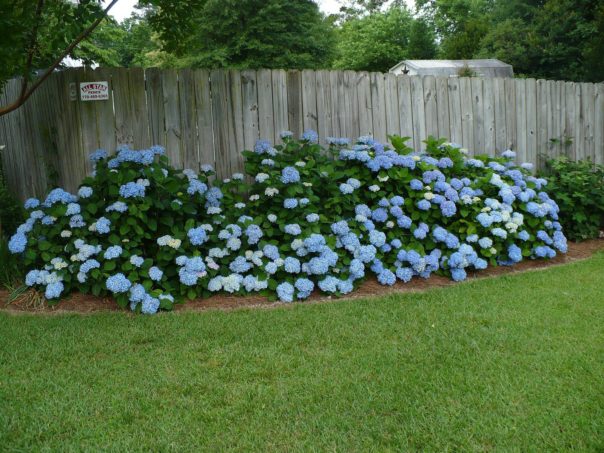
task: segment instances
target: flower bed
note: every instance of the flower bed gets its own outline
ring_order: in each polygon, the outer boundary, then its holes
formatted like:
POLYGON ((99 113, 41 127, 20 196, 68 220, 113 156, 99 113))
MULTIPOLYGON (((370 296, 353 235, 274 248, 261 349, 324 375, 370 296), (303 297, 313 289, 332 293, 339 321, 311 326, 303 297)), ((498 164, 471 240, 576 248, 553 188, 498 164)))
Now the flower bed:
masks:
POLYGON ((426 152, 416 153, 399 137, 392 137, 392 145, 383 145, 363 136, 351 147, 345 139, 330 139, 327 150, 318 145, 316 133, 307 130, 299 141, 283 132, 284 145, 272 146, 268 141, 258 141, 253 151, 244 151, 246 172, 252 183, 239 173, 223 181, 215 181, 212 167, 202 165, 200 173, 173 169, 160 146, 138 152, 124 147, 111 157, 102 149, 90 155, 95 165, 94 176, 85 179, 76 196, 55 188, 43 202, 32 198, 24 204, 30 216, 9 241, 10 252, 21 254, 28 271, 24 283, 43 289, 50 302, 73 290, 96 295, 112 294, 121 306, 145 313, 172 308, 172 304, 222 291, 241 294, 258 292, 286 302, 307 298, 316 289, 336 295, 349 293, 371 272, 382 285, 393 285, 397 279, 407 282, 414 278, 429 278, 432 273, 446 274, 458 281, 466 278, 466 270, 513 264, 527 258, 550 258, 566 250, 566 240, 557 219, 558 207, 544 190, 545 180, 531 176, 529 165, 515 166, 513 152, 507 151, 499 158, 467 157, 465 150, 441 140, 428 139, 426 152))

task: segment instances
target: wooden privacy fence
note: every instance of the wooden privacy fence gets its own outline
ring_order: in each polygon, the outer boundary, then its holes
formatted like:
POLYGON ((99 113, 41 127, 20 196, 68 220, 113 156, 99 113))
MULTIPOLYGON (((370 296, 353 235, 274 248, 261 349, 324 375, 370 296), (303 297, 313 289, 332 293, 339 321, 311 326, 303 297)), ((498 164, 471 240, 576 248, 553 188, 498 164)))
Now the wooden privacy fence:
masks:
MULTIPOLYGON (((353 138, 369 134, 382 141, 392 134, 412 137, 413 146, 419 150, 428 135, 446 137, 476 153, 492 154, 511 148, 518 151, 518 160, 539 164, 541 153, 551 156, 566 154, 575 159, 587 158, 600 163, 604 162, 604 84, 578 83, 529 79, 495 78, 440 78, 346 71, 222 70, 180 70, 101 68, 95 70, 80 68, 55 73, 19 110, 0 118, 0 144, 6 144, 2 157, 9 185, 20 198, 43 194, 50 185, 57 184, 73 190, 91 169, 86 156, 100 147, 112 151, 119 143, 141 148, 155 144, 164 145, 174 166, 196 168, 202 163, 214 164, 220 177, 242 170, 241 149, 251 149, 259 137, 279 142, 279 132, 287 129, 298 135, 306 129, 317 130, 322 141, 329 136, 353 138), (79 83, 105 80, 109 83, 108 100, 82 101, 79 96, 79 83)), ((4 105, 18 96, 19 80, 11 80, 0 98, 4 105)))

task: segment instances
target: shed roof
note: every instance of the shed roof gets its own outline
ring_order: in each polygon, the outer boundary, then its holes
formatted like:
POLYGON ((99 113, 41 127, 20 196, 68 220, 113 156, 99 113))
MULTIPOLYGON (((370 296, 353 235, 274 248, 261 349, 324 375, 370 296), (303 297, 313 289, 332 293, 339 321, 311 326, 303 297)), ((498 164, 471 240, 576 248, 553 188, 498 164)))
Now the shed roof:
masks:
POLYGON ((512 66, 497 59, 470 59, 468 60, 403 60, 394 66, 389 70, 391 71, 403 65, 416 70, 438 68, 462 68, 465 66, 472 68, 497 68, 510 67, 512 66))

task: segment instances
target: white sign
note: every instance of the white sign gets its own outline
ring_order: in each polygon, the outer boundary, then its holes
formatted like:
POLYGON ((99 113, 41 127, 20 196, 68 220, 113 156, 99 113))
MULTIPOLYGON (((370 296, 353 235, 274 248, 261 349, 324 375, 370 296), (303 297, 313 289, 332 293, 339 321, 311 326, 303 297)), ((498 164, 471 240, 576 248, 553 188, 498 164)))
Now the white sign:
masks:
POLYGON ((109 87, 107 81, 98 81, 96 82, 90 82, 80 83, 80 98, 82 101, 109 100, 109 87))

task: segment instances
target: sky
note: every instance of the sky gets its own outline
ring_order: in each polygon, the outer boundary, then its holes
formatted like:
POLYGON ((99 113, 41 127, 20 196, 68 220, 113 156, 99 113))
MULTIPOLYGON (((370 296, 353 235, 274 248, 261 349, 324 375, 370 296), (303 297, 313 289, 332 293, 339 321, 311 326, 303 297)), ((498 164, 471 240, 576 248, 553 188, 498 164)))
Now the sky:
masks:
MULTIPOLYGON (((120 0, 112 7, 110 14, 114 16, 116 20, 121 21, 131 15, 138 0, 120 0)), ((317 0, 318 3, 322 11, 327 14, 336 13, 339 11, 339 3, 335 0, 317 0)), ((414 0, 406 0, 407 4, 412 8, 414 4, 414 0)), ((106 4, 111 0, 104 0, 103 3, 106 4)))

